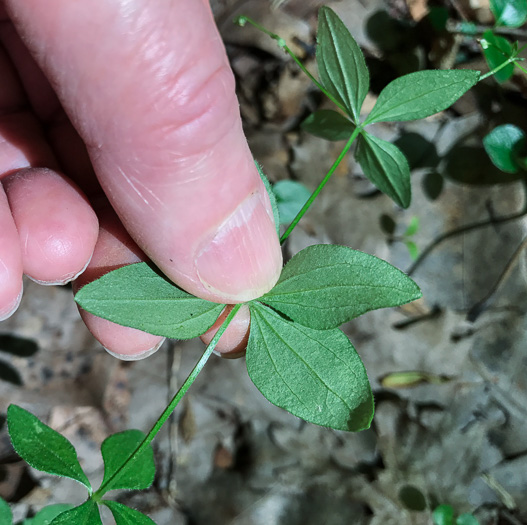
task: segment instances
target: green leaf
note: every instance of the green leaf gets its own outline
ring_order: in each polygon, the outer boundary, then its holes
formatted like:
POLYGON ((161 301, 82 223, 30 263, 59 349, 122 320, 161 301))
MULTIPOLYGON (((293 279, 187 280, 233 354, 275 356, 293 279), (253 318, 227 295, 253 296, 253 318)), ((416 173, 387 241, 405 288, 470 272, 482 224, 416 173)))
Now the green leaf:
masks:
POLYGON ((81 505, 58 515, 51 523, 51 525, 102 525, 98 507, 96 503, 93 500, 89 500, 81 505))
POLYGON ((527 0, 490 0, 490 8, 496 19, 496 25, 502 25, 510 27, 519 27, 527 21, 527 0))
POLYGON ((63 436, 43 423, 34 415, 20 407, 12 404, 8 408, 7 415, 8 431, 14 448, 18 455, 28 463, 31 467, 44 472, 73 479, 84 485, 91 492, 91 486, 79 463, 76 452, 72 444, 63 436))
POLYGON ((12 519, 13 519, 11 510, 9 506, 6 501, 1 498, 0 499, 0 522, 1 524, 10 525, 12 524, 12 519))
POLYGON ((361 107, 369 89, 369 74, 363 54, 347 28, 334 11, 328 7, 324 6, 319 11, 319 18, 317 38, 318 44, 316 54, 318 68, 321 81, 324 86, 337 100, 343 104, 355 122, 359 121, 361 107))
POLYGON ((435 525, 453 525, 454 521, 454 512, 452 506, 448 505, 439 505, 433 512, 433 520, 435 525))
POLYGON ((104 493, 113 490, 119 489, 138 490, 150 488, 155 476, 155 466, 152 449, 149 445, 141 454, 123 468, 121 467, 137 448, 144 438, 145 434, 139 430, 127 430, 122 432, 114 434, 105 439, 101 446, 101 450, 105 466, 102 487, 104 484, 104 493))
POLYGON ((251 326, 246 359, 249 376, 255 385, 270 402, 309 422, 339 430, 358 431, 370 427, 374 409, 372 393, 364 367, 358 355, 348 339, 340 330, 314 330, 286 320, 277 313, 257 301, 250 304, 251 326))
POLYGON ((412 259, 412 260, 416 260, 418 258, 419 252, 418 248, 415 242, 411 241, 405 241, 405 244, 408 250, 409 254, 412 259))
POLYGON ((373 109, 365 121, 365 125, 377 122, 400 121, 414 120, 424 118, 439 112, 449 107, 473 86, 477 83, 480 75, 479 71, 467 70, 428 70, 411 73, 398 78, 387 85, 381 92, 373 109))
POLYGON ((290 224, 304 205, 311 195, 311 191, 302 184, 291 180, 284 180, 276 183, 273 188, 275 194, 280 216, 280 224, 290 224))
POLYGON ((279 231, 280 223, 280 217, 279 210, 277 204, 276 197, 270 182, 264 173, 260 165, 255 161, 256 166, 261 179, 264 185, 270 200, 272 208, 273 214, 276 230, 278 237, 280 237, 280 229, 279 231))
POLYGON ((412 236, 416 234, 419 228, 419 219, 417 216, 413 216, 411 219, 409 224, 404 234, 407 237, 412 236))
POLYGON ((104 500, 100 502, 107 506, 111 511, 117 525, 155 525, 154 521, 144 514, 134 509, 132 509, 118 502, 108 500, 104 500))
POLYGON ((36 514, 33 518, 29 518, 23 521, 22 525, 50 525, 54 519, 62 513, 75 507, 70 504, 55 504, 45 507, 36 514))
POLYGON ((456 525, 480 525, 478 520, 471 514, 467 513, 466 513, 459 515, 456 521, 456 525))
POLYGON ((399 149, 391 143, 378 138, 366 132, 362 132, 359 141, 356 153, 356 158, 369 180, 380 190, 394 200, 397 204, 403 208, 407 208, 411 200, 410 172, 407 160, 399 149))
MULTIPOLYGON (((491 30, 487 30, 483 35, 483 37, 481 41, 483 46, 483 53, 487 62, 489 69, 492 70, 496 68, 511 57, 513 53, 512 47, 509 41, 505 38, 494 34, 491 30)), ((513 74, 515 66, 514 63, 510 63, 495 73, 494 76, 498 82, 502 83, 510 79, 513 74)))
POLYGON ((285 266, 278 282, 272 290, 263 296, 259 300, 284 314, 294 321, 315 329, 327 329, 336 327, 371 310, 380 308, 398 306, 419 298, 421 293, 417 285, 405 274, 385 261, 373 256, 344 246, 332 245, 315 245, 306 248, 294 256, 285 266))
POLYGON ((86 285, 76 294, 75 301, 85 310, 99 317, 153 334, 176 339, 190 339, 200 335, 212 326, 223 309, 223 305, 200 299, 181 290, 148 264, 143 262, 126 266, 113 271, 86 285))
POLYGON ((348 140, 354 131, 356 126, 347 118, 335 111, 331 110, 318 110, 307 117, 301 124, 302 129, 313 135, 327 140, 334 141, 348 140))
POLYGON ((501 170, 508 173, 516 173, 522 168, 518 160, 526 145, 526 138, 524 132, 519 128, 510 124, 506 124, 497 127, 483 138, 483 142, 484 148, 494 165, 501 170))

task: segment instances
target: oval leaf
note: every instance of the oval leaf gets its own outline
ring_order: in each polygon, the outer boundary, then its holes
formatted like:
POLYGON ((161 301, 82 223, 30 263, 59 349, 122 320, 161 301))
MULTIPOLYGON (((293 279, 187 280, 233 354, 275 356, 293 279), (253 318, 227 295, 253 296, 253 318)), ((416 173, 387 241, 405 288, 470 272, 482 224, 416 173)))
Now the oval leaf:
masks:
POLYGON ((6 501, 1 498, 0 499, 0 522, 1 524, 10 525, 12 524, 12 513, 10 508, 6 501))
POLYGON ((36 416, 16 405, 9 405, 7 414, 8 431, 14 448, 18 455, 28 463, 31 467, 44 472, 73 479, 87 487, 91 492, 91 486, 79 463, 75 449, 69 440, 39 420, 36 416))
POLYGON ((272 209, 275 226, 278 237, 280 236, 280 232, 279 228, 280 224, 280 216, 277 204, 276 197, 273 191, 272 186, 268 179, 264 173, 260 165, 255 161, 256 166, 261 179, 265 187, 267 193, 269 197, 272 209))
POLYGON ((102 525, 99 510, 97 504, 92 500, 88 500, 83 504, 60 514, 51 522, 51 525, 102 525))
POLYGON ((278 282, 272 290, 263 296, 259 300, 284 314, 294 321, 315 329, 327 329, 336 327, 371 310, 402 305, 421 297, 421 293, 417 285, 405 274, 385 261, 373 256, 344 246, 332 245, 314 245, 303 250, 294 256, 285 266, 278 282))
MULTIPOLYGON (((505 38, 494 34, 491 30, 487 30, 483 35, 482 42, 486 42, 483 51, 484 55, 490 70, 495 69, 512 56, 513 50, 509 41, 505 38)), ((515 64, 511 63, 499 70, 493 75, 497 81, 501 83, 506 81, 511 78, 514 72, 515 64)))
POLYGON ((38 350, 38 344, 33 339, 29 339, 16 335, 1 334, 0 337, 0 350, 19 357, 32 357, 38 350))
POLYGON ((496 19, 496 24, 511 27, 519 27, 527 21, 527 0, 490 0, 490 8, 496 19))
POLYGON ((27 519, 23 521, 22 525, 50 525, 54 519, 64 512, 73 508, 73 505, 69 504, 54 504, 46 507, 41 510, 32 518, 27 519))
POLYGON ((435 201, 441 194, 443 190, 444 184, 444 178, 440 173, 436 172, 429 172, 423 177, 422 184, 423 190, 428 199, 435 201))
POLYGON ((138 329, 156 335, 178 339, 190 339, 202 334, 212 326, 223 309, 223 305, 200 299, 178 288, 148 264, 143 262, 126 266, 113 271, 86 285, 76 294, 75 301, 85 310, 97 316, 122 325, 138 329))
POLYGON ((144 514, 134 509, 132 509, 118 502, 107 500, 100 501, 110 509, 117 525, 155 525, 154 521, 144 514))
POLYGON ((479 521, 473 515, 468 513, 464 513, 464 514, 459 515, 456 521, 456 525, 480 525, 479 521))
POLYGON ((302 208, 311 195, 311 191, 302 184, 298 182, 290 180, 284 180, 278 182, 274 185, 273 190, 276 196, 277 205, 279 210, 281 224, 290 224, 302 208))
POLYGON ((369 427, 373 416, 373 400, 371 390, 363 364, 347 337, 339 330, 314 330, 286 320, 274 311, 259 303, 251 303, 251 326, 246 359, 249 376, 255 385, 270 402, 309 422, 339 430, 358 431, 369 427))
POLYGON ((519 128, 510 124, 497 126, 494 130, 484 137, 483 142, 484 148, 494 165, 504 172, 513 173, 517 173, 520 168, 518 158, 525 148, 526 141, 524 132, 519 128))
POLYGON ((407 208, 411 200, 410 172, 407 160, 399 149, 391 143, 378 138, 366 132, 362 132, 359 141, 358 147, 356 153, 356 158, 369 180, 381 191, 394 200, 397 204, 403 208, 407 208))
POLYGON ((334 141, 348 140, 354 131, 356 126, 347 118, 335 111, 331 110, 318 110, 307 117, 301 124, 302 129, 313 135, 327 140, 334 141))
POLYGON ((435 525, 453 525, 454 514, 452 506, 448 505, 441 505, 436 507, 433 513, 433 520, 435 525))
POLYGON ((362 51, 344 24, 333 10, 328 7, 323 7, 319 10, 316 58, 321 81, 325 88, 338 100, 342 103, 354 120, 358 122, 362 105, 369 89, 369 74, 362 51))
POLYGON ((104 478, 101 487, 104 487, 104 493, 113 490, 119 489, 138 490, 150 488, 155 476, 155 465, 151 446, 146 447, 139 456, 122 468, 123 465, 137 448, 146 435, 139 430, 127 430, 112 435, 105 439, 101 446, 101 451, 104 462, 104 478))
POLYGON ((432 115, 449 107, 473 86, 478 82, 480 72, 471 70, 428 70, 408 74, 398 78, 387 85, 381 92, 373 109, 367 118, 364 124, 370 124, 375 122, 404 121, 420 119, 432 115))

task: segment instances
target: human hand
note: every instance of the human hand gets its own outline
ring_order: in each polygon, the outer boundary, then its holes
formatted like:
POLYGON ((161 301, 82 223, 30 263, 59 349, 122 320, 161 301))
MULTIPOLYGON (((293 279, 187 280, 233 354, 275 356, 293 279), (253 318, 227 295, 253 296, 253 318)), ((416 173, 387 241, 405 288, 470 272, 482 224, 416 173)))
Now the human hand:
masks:
MULTIPOLYGON (((256 170, 242 131, 232 74, 206 0, 175 0, 155 3, 144 0, 106 0, 94 3, 65 0, 0 0, 0 40, 5 52, 0 51, 0 174, 7 198, 0 187, 0 317, 6 318, 16 309, 22 286, 22 273, 46 284, 69 282, 90 263, 76 283, 77 287, 116 267, 148 257, 179 286, 204 299, 228 303, 241 302, 260 296, 273 286, 281 270, 281 254, 268 198, 256 170), (101 186, 121 222, 99 194, 101 186), (79 188, 95 203, 96 215, 79 188)), ((82 313, 87 326, 109 351, 129 359, 143 357, 159 346, 159 338, 82 313)), ((246 313, 224 335, 221 351, 238 350, 250 322, 246 313)))

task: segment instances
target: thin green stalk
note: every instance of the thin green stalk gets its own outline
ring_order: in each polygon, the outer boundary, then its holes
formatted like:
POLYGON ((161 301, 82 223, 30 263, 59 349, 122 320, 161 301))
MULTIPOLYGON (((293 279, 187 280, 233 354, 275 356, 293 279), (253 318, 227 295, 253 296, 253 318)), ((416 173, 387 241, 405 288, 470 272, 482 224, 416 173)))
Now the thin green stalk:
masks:
POLYGON ((136 458, 153 440, 163 425, 168 419, 177 406, 179 402, 195 380, 201 371, 211 355, 221 337, 234 317, 243 304, 237 304, 229 313, 213 338, 205 350, 203 354, 182 385, 144 439, 116 472, 93 494, 92 499, 98 502, 105 493, 105 487, 118 475, 120 471, 136 458))
POLYGON ((320 82, 311 74, 300 60, 287 45, 284 39, 278 35, 271 32, 247 16, 241 15, 234 20, 235 23, 243 27, 247 22, 276 41, 277 41, 279 47, 283 48, 287 52, 300 68, 321 91, 338 107, 347 114, 348 113, 346 109, 332 94, 328 92, 320 82))
POLYGON ((482 81, 487 78, 493 75, 509 64, 512 63, 516 63, 517 67, 518 65, 516 62, 516 57, 509 57, 508 60, 507 60, 486 74, 481 76, 479 80, 480 81, 482 81))
POLYGON ((340 163, 351 147, 353 143, 363 128, 361 126, 356 127, 342 151, 324 178, 301 209, 282 236, 280 240, 281 244, 284 243, 298 223, 302 218, 333 174, 340 163))

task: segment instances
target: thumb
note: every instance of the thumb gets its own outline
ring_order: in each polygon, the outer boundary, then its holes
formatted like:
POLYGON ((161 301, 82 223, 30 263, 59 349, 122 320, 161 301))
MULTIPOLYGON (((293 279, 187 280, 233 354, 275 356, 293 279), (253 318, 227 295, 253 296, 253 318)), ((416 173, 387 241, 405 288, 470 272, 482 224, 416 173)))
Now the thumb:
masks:
POLYGON ((282 262, 280 247, 273 222, 270 202, 256 170, 242 130, 233 77, 207 2, 192 0, 149 1, 145 0, 108 0, 97 2, 72 2, 68 0, 5 0, 5 4, 16 27, 54 87, 67 113, 86 144, 100 183, 129 233, 150 258, 177 284, 194 294, 210 300, 230 303, 250 300, 268 291, 278 279, 282 262))

